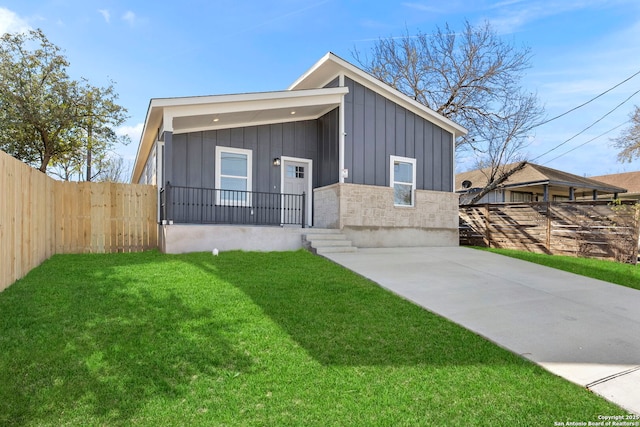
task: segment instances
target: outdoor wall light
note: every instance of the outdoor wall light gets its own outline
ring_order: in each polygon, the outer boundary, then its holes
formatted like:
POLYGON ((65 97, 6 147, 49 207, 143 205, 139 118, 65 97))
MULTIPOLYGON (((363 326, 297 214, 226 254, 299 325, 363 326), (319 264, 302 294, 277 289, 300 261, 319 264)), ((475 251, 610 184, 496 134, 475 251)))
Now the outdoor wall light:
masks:
POLYGON ((276 166, 280 166, 281 164, 281 159, 279 158, 274 158, 273 161, 273 165, 276 166))

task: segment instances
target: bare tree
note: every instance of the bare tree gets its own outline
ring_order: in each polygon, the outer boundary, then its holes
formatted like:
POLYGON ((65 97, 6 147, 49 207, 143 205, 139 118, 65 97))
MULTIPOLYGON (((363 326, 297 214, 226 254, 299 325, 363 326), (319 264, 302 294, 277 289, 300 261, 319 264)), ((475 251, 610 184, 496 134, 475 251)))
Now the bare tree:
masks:
POLYGON ((621 150, 617 157, 620 162, 630 162, 636 158, 640 158, 640 107, 635 106, 635 110, 630 115, 630 120, 631 124, 628 128, 624 129, 618 137, 613 140, 615 147, 621 150))
POLYGON ((101 168, 98 174, 94 176, 94 181, 105 182, 127 182, 130 171, 130 164, 128 164, 122 156, 114 155, 109 157, 103 162, 101 164, 101 168))
MULTIPOLYGON (((401 37, 381 39, 377 41, 369 54, 362 54, 356 50, 353 54, 357 62, 372 75, 426 106, 467 128, 469 134, 456 140, 456 151, 473 150, 479 163, 491 168, 487 188, 509 171, 500 171, 505 165, 523 159, 522 150, 527 144, 531 132, 543 113, 535 94, 523 92, 520 81, 530 65, 530 49, 525 47, 519 48, 502 40, 487 22, 475 28, 466 21, 462 33, 456 33, 447 25, 430 34, 420 32, 416 35, 410 35, 407 30, 401 37)), ((478 199, 487 193, 486 189, 476 195, 478 199)))

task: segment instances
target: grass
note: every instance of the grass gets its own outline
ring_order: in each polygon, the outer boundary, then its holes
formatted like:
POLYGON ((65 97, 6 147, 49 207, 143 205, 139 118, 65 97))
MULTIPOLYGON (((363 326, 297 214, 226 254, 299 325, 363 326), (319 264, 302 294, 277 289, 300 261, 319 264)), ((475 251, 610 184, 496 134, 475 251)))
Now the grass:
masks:
POLYGON ((256 253, 226 252, 215 258, 208 253, 165 255, 154 251, 135 254, 89 255, 56 255, 0 294, 0 426, 128 425, 277 426, 410 426, 427 425, 528 426, 570 421, 597 421, 597 415, 625 414, 621 409, 582 388, 568 382, 450 322, 397 297, 361 277, 308 252, 256 253))
POLYGON ((477 249, 481 249, 511 257, 520 259, 577 274, 640 290, 640 266, 610 261, 594 259, 542 254, 508 249, 486 248, 477 247, 477 249))

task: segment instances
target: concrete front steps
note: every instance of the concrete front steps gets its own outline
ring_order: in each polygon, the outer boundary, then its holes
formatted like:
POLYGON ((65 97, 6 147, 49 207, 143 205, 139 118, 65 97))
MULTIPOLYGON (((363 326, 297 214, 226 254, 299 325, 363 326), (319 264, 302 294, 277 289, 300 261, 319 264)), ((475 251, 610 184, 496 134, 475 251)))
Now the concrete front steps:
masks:
POLYGON ((302 238, 304 247, 313 253, 320 255, 328 253, 341 253, 356 252, 358 247, 353 246, 351 241, 347 239, 345 235, 340 232, 342 231, 335 229, 310 229, 309 232, 303 234, 302 238))

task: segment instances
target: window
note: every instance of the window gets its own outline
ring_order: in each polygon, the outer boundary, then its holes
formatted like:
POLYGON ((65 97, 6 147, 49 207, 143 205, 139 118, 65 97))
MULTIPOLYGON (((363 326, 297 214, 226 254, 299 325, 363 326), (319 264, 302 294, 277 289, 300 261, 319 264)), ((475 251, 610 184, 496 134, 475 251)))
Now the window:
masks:
POLYGON ((390 186, 394 188, 394 205, 399 206, 414 206, 414 192, 416 184, 416 159, 394 156, 390 156, 390 186))
POLYGON ((513 202, 532 202, 533 200, 533 195, 532 193, 524 192, 520 192, 512 191, 510 195, 510 201, 513 202))
POLYGON ((287 165, 286 172, 286 177, 289 178, 304 178, 304 168, 303 166, 299 166, 287 165))
POLYGON ((252 190, 252 151, 248 150, 225 147, 216 147, 215 172, 216 187, 218 190, 216 197, 216 204, 240 206, 249 206, 251 198, 250 193, 252 190))

